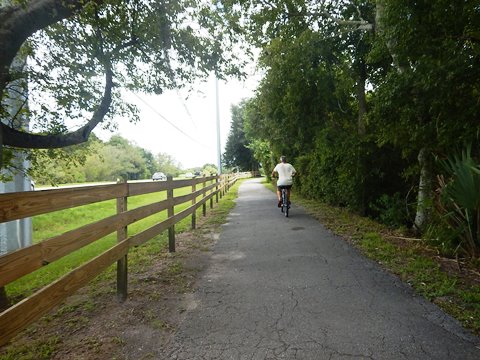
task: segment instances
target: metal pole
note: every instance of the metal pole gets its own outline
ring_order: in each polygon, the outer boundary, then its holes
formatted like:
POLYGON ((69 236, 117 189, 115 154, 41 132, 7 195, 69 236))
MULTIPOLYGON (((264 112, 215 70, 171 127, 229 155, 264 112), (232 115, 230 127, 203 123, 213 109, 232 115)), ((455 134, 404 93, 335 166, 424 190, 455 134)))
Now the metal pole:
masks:
POLYGON ((216 118, 217 138, 217 162, 218 174, 222 174, 221 161, 221 153, 220 132, 220 125, 219 104, 219 98, 218 83, 218 79, 215 75, 216 102, 216 118))
MULTIPOLYGON (((31 218, 25 218, 0 224, 0 255, 12 251, 28 246, 32 244, 32 223, 31 218)), ((9 118, 14 119, 11 125, 16 129, 24 129, 28 130, 30 119, 20 111, 28 97, 28 82, 24 79, 19 79, 11 82, 5 102, 5 107, 7 111, 5 115, 5 119, 0 121, 7 122, 9 118), (15 119, 15 114, 19 115, 15 119)), ((5 175, 12 175, 12 180, 7 182, 0 182, 0 193, 4 193, 28 191, 32 190, 30 179, 24 175, 24 171, 13 172, 5 172, 5 175)), ((30 164, 20 152, 13 151, 14 157, 12 161, 15 168, 19 170, 27 170, 30 164)), ((15 72, 22 72, 26 65, 26 55, 19 54, 13 61, 12 68, 15 72)), ((10 2, 2 1, 1 4, 9 4, 10 2)))

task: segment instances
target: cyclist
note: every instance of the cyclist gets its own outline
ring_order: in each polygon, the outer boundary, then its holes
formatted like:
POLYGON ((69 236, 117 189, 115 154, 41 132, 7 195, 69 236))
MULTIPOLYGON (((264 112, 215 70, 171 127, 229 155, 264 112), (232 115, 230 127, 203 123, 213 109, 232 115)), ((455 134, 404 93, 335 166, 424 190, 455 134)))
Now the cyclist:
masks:
POLYGON ((277 188, 278 207, 281 207, 281 192, 282 188, 287 189, 287 193, 288 205, 290 205, 290 199, 291 189, 293 182, 293 177, 296 173, 296 171, 292 165, 287 162, 286 156, 280 156, 280 163, 276 165, 272 172, 272 179, 278 173, 277 188))

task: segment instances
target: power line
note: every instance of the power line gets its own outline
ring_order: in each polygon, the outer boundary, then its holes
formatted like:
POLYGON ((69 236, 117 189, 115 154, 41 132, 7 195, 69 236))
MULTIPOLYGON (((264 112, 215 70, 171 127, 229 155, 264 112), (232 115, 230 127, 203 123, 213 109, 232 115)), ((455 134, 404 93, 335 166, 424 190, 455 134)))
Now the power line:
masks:
POLYGON ((206 148, 211 149, 211 147, 204 144, 195 139, 178 127, 164 116, 161 114, 154 108, 144 100, 137 95, 138 94, 132 93, 136 97, 156 114, 159 116, 174 128, 188 138, 194 142, 206 148))
POLYGON ((193 125, 195 129, 196 131, 197 129, 197 127, 195 122, 186 104, 183 100, 183 98, 180 93, 178 89, 176 89, 176 91, 177 95, 185 110, 193 125))

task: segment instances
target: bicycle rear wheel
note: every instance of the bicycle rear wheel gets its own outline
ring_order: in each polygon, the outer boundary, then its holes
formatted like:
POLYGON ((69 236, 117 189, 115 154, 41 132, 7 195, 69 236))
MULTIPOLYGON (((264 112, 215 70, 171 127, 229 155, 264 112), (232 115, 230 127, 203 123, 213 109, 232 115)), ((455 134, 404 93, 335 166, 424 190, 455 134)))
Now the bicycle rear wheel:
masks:
POLYGON ((289 212, 288 199, 287 195, 287 191, 286 189, 282 189, 282 211, 285 215, 285 217, 288 217, 289 212))

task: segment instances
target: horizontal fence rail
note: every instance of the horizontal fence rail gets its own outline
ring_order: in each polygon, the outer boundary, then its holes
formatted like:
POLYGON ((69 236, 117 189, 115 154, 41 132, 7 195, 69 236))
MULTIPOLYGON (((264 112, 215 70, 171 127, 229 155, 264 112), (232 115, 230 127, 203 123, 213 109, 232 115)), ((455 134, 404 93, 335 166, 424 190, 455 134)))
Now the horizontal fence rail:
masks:
POLYGON ((66 232, 21 249, 0 256, 0 288, 112 233, 117 233, 117 243, 112 247, 2 312, 0 316, 0 346, 6 343, 19 332, 71 295, 117 261, 117 295, 119 299, 125 299, 127 295, 127 255, 130 248, 140 245, 167 230, 169 235, 169 251, 175 251, 175 224, 187 217, 192 215, 192 228, 196 228, 196 210, 201 207, 205 216, 208 200, 212 208, 214 199, 217 203, 240 177, 249 177, 250 173, 238 173, 174 181, 170 176, 167 181, 139 183, 125 183, 16 193, 0 194, 0 223, 53 212, 109 200, 117 200, 117 213, 97 221, 66 232), (127 211, 128 197, 163 191, 167 193, 166 199, 127 211), (163 211, 167 211, 167 219, 128 237, 127 226, 163 211), (174 190, 191 186, 191 192, 185 195, 174 196, 174 190), (175 214, 175 206, 187 203, 191 206, 175 214))

